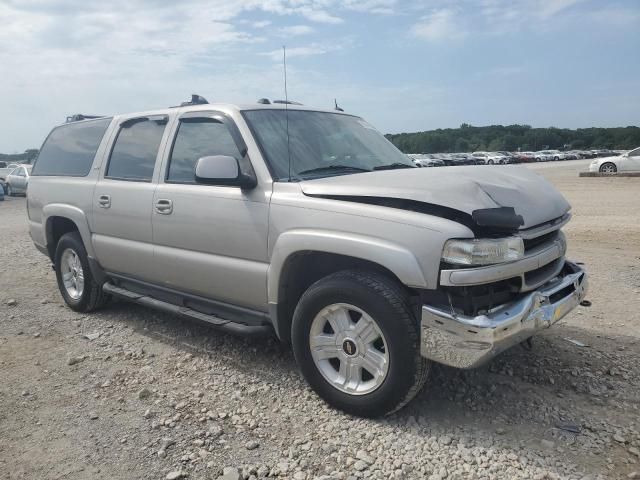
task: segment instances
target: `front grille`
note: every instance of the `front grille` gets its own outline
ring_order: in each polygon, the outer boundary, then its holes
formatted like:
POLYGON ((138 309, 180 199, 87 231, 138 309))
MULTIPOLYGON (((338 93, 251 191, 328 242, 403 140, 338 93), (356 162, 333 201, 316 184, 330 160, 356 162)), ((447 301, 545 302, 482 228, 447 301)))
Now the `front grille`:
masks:
POLYGON ((529 252, 539 246, 552 243, 559 235, 559 230, 556 230, 537 237, 523 240, 525 250, 525 254, 529 252))

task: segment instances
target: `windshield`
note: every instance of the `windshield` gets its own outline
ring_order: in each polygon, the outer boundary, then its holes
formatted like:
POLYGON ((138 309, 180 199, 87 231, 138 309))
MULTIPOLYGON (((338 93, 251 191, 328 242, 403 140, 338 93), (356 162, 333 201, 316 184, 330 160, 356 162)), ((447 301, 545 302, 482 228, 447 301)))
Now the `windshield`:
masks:
POLYGON ((244 111, 243 114, 271 167, 275 180, 279 180, 315 178, 325 176, 360 173, 388 166, 415 168, 412 160, 402 153, 380 133, 362 119, 354 116, 324 112, 293 110, 288 110, 289 149, 287 143, 287 111, 265 109, 244 111))

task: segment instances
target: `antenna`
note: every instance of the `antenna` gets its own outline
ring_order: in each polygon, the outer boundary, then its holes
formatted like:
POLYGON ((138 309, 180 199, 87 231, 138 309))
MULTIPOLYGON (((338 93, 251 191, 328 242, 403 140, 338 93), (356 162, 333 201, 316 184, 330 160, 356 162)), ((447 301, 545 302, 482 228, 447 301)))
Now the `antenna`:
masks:
POLYGON ((287 80, 286 57, 286 46, 283 45, 283 64, 284 82, 285 104, 286 133, 287 139, 288 165, 288 181, 291 182, 291 160, 290 141, 289 130, 288 107, 288 99, 287 80))
POLYGON ((338 100, 334 98, 334 103, 336 112, 337 111, 344 112, 344 108, 343 110, 342 108, 338 106, 337 101, 338 100))

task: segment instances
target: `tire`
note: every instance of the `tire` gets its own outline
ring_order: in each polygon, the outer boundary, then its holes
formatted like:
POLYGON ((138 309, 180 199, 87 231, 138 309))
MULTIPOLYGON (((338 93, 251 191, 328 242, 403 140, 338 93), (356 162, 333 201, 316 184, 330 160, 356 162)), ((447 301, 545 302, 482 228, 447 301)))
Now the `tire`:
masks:
POLYGON ((107 303, 109 297, 103 292, 102 287, 94 280, 91 272, 85 247, 78 232, 71 232, 63 235, 57 245, 54 258, 55 270, 59 289, 66 304, 73 310, 79 312, 88 312, 98 309, 107 303), (76 272, 82 277, 82 287, 80 288, 79 276, 71 275, 71 283, 75 280, 76 289, 68 282, 66 286, 64 276, 70 273, 70 262, 74 263, 76 272))
POLYGON ((555 156, 553 159, 553 161, 559 161, 560 160, 559 157, 555 156))
POLYGON ((292 331, 293 353, 304 377, 314 391, 331 406, 357 416, 374 417, 390 414, 402 408, 418 393, 426 381, 430 370, 430 362, 420 356, 420 342, 419 327, 410 307, 407 296, 400 285, 385 276, 371 272, 347 270, 330 275, 313 284, 302 296, 294 312, 292 331), (346 336, 333 331, 331 319, 341 309, 349 309, 347 320, 346 336), (341 377, 343 362, 345 366, 362 362, 363 366, 348 369, 353 380, 346 381, 341 377), (318 348, 329 348, 327 358, 332 354, 335 358, 318 360, 318 348), (311 344, 321 337, 330 339, 312 352, 311 344), (354 329, 365 319, 364 335, 359 336, 354 329), (373 364, 381 374, 374 376, 366 369, 373 364), (330 332, 316 330, 325 321, 330 332), (376 363, 382 354, 384 362, 376 363))
POLYGON ((492 165, 494 165, 494 161, 493 160, 489 160, 488 159, 487 164, 492 165))
POLYGON ((602 173, 609 173, 607 174, 616 173, 617 171, 617 167, 614 163, 608 162, 602 164, 599 168, 599 172, 602 173))

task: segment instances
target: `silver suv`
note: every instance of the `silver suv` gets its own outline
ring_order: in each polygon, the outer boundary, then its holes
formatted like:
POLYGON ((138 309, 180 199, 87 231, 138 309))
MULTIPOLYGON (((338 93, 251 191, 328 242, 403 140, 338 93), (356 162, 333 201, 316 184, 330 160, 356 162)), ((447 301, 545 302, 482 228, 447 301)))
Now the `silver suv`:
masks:
POLYGON ((272 333, 291 345, 302 374, 318 395, 337 408, 365 417, 393 413, 412 399, 427 380, 431 361, 461 368, 474 368, 558 321, 585 298, 588 278, 581 267, 565 259, 566 243, 561 228, 570 220, 570 205, 554 187, 532 171, 518 167, 420 169, 362 118, 341 112, 265 101, 254 105, 190 104, 161 110, 85 120, 76 116, 50 133, 33 168, 28 191, 29 227, 35 246, 53 261, 61 294, 70 308, 84 313, 102 306, 113 296, 206 322, 229 332, 252 334, 272 333))

